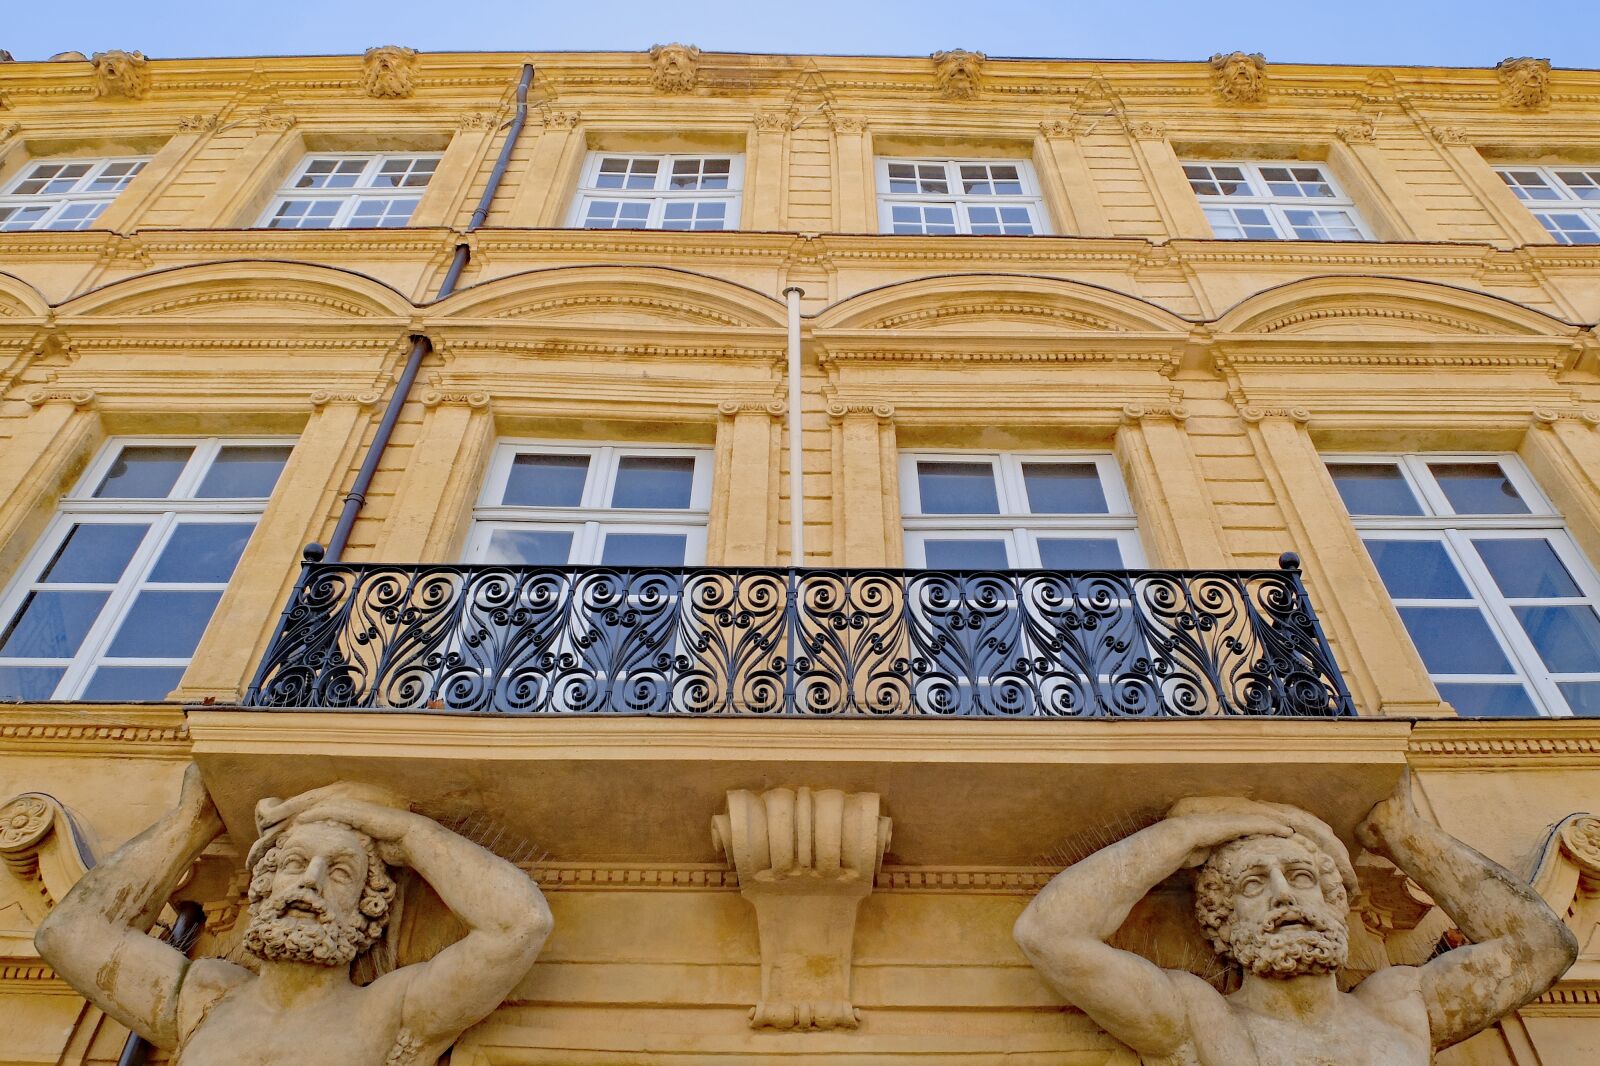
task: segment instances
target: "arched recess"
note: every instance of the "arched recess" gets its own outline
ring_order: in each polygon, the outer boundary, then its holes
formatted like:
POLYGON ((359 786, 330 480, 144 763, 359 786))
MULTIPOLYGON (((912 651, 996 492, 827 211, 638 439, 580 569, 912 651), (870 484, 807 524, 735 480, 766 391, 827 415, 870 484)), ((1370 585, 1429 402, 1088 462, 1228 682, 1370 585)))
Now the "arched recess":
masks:
POLYGON ((443 319, 516 322, 538 321, 554 325, 636 327, 640 326, 782 328, 785 322, 784 305, 772 297, 735 283, 684 270, 663 267, 606 265, 560 267, 519 273, 480 283, 459 291, 429 307, 432 315, 443 319))
POLYGON ((11 320, 44 319, 49 313, 48 302, 39 291, 26 281, 8 273, 0 272, 0 322, 11 320))
POLYGON ((1235 305, 1215 321, 1216 333, 1378 338, 1458 336, 1469 337, 1566 337, 1575 335, 1579 329, 1541 312, 1491 294, 1445 284, 1385 276, 1326 276, 1297 280, 1256 294, 1235 305))
POLYGON ((1136 297, 1094 285, 1048 277, 998 274, 963 274, 923 278, 869 290, 833 304, 817 314, 812 322, 817 329, 860 330, 1040 331, 1123 333, 1186 333, 1191 325, 1171 312, 1136 297))
POLYGON ((396 290, 368 276, 351 271, 311 263, 291 261, 234 260, 159 270, 119 280, 69 300, 58 309, 62 318, 150 317, 175 316, 186 320, 275 317, 306 319, 409 319, 415 307, 396 290))

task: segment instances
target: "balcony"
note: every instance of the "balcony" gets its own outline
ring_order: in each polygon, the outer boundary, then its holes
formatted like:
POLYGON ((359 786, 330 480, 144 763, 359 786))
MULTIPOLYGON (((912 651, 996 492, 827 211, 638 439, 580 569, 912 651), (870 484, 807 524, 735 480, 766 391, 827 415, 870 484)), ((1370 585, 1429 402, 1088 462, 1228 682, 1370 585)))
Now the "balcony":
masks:
POLYGON ((1004 571, 460 566, 323 563, 315 546, 243 705, 254 708, 389 710, 501 715, 590 715, 1067 718, 1344 717, 1355 711, 1290 554, 1276 571, 1004 571))

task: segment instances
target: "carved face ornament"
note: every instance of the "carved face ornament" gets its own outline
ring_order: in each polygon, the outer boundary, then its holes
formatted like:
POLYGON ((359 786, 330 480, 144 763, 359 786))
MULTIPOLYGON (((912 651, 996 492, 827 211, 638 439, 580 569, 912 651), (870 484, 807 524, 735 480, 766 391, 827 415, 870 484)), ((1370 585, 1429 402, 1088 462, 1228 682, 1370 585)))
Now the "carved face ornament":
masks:
POLYGON ((295 824, 281 834, 255 861, 249 892, 249 924, 245 936, 245 949, 265 961, 306 963, 325 966, 347 966, 382 936, 396 887, 369 837, 337 822, 310 822, 295 824))
POLYGON ((1262 101, 1266 91, 1266 64, 1262 54, 1229 53, 1212 56, 1210 63, 1217 92, 1226 100, 1233 103, 1252 103, 1262 101))
POLYGON ((97 94, 102 97, 138 99, 145 95, 149 86, 147 68, 148 62, 142 53, 113 50, 96 54, 92 58, 97 94))
POLYGON ((982 65, 985 59, 984 54, 960 50, 935 52, 932 57, 935 69, 935 77, 942 94, 953 99, 970 99, 976 96, 981 86, 982 65))
POLYGON ((653 46, 649 52, 652 63, 651 84, 659 91, 673 93, 687 92, 693 89, 697 79, 698 62, 701 54, 699 47, 673 43, 653 46))
POLYGON ((1216 950, 1258 976, 1280 978, 1337 972, 1348 958, 1347 896, 1334 862, 1305 837, 1282 838, 1261 836, 1244 838, 1218 849, 1204 866, 1196 886, 1196 915, 1216 950))
POLYGON ((368 49, 364 56, 363 71, 363 83, 368 94, 374 97, 409 97, 413 90, 413 69, 416 53, 413 49, 390 45, 368 49))

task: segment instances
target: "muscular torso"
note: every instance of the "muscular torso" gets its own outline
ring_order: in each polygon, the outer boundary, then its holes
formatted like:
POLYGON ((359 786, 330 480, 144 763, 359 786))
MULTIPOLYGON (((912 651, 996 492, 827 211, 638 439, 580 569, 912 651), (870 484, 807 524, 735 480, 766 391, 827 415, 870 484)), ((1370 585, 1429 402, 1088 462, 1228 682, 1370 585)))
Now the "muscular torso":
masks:
POLYGON ((262 1000, 254 976, 238 967, 191 974, 179 996, 184 1032, 174 1066, 394 1066, 410 1066, 421 1061, 416 1044, 405 1035, 401 1021, 401 985, 382 982, 363 988, 349 984, 322 998, 283 1009, 262 1000))
POLYGON ((1142 1058, 1145 1066, 1428 1066, 1433 1061, 1427 1012, 1416 981, 1397 971, 1384 973, 1385 980, 1366 982, 1354 992, 1338 996, 1335 1009, 1322 1016, 1287 1020, 1249 1010, 1193 978, 1181 984, 1191 1039, 1172 1056, 1142 1058))

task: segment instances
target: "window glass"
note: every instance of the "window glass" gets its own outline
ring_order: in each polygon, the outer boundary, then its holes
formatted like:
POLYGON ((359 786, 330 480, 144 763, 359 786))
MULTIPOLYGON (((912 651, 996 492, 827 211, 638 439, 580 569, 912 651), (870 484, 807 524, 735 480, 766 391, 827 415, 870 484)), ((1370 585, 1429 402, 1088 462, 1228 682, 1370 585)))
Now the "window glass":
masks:
POLYGON ((681 566, 684 562, 687 549, 687 536, 683 534, 606 532, 600 562, 607 566, 681 566))
POLYGON ((1108 508, 1097 465, 1092 463, 1026 462, 1021 466, 1031 512, 1038 514, 1108 513, 1108 508))
POLYGON ((1367 548, 1390 595, 1397 599, 1471 599, 1471 595, 1442 541, 1368 539, 1367 548))
POLYGON ((196 493, 199 498, 265 498, 271 495, 289 455, 290 448, 286 446, 224 446, 209 468, 196 493))
POLYGON ((1480 463, 1429 463, 1429 470, 1457 514, 1527 514, 1528 508, 1497 462, 1480 463))
POLYGON ((498 529, 491 534, 483 561, 490 564, 505 565, 561 565, 567 563, 570 556, 573 534, 564 530, 520 530, 498 529))
POLYGON ((922 509, 924 514, 999 514, 999 505, 993 468, 989 463, 935 462, 920 462, 918 466, 918 478, 922 509))
POLYGON ((1000 539, 985 540, 971 539, 945 539, 929 538, 923 542, 926 555, 926 567, 933 569, 1006 569, 1011 567, 1006 540, 1000 539))
POLYGON ((1548 540, 1542 537, 1509 539, 1475 538, 1471 542, 1502 593, 1512 598, 1564 598, 1581 596, 1582 592, 1548 540))
POLYGON ((254 522, 219 523, 215 522, 190 522, 177 525, 159 555, 148 579, 152 582, 181 583, 227 583, 254 529, 254 522))
POLYGON ((522 453, 514 458, 501 502, 507 505, 575 507, 581 505, 591 457, 582 455, 522 453))
POLYGON ((83 583, 98 584, 115 583, 125 571, 135 552, 143 542, 150 529, 148 524, 117 523, 72 526, 38 580, 49 583, 83 583))
POLYGON ((1384 464, 1352 464, 1329 462, 1327 467, 1350 515, 1422 515, 1422 506, 1397 465, 1384 464))
POLYGON ((94 494, 98 498, 136 498, 149 499, 166 498, 193 455, 193 448, 173 446, 131 446, 121 450, 94 494))
POLYGON ((690 506, 694 474, 695 459, 683 456, 634 456, 620 457, 611 506, 621 508, 686 508, 690 506))
POLYGON ((1041 566, 1048 569, 1073 570, 1118 570, 1126 567, 1119 543, 1115 539, 1053 538, 1040 536, 1037 541, 1041 566))

